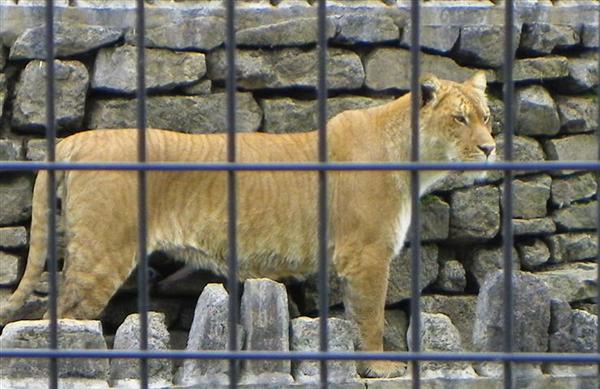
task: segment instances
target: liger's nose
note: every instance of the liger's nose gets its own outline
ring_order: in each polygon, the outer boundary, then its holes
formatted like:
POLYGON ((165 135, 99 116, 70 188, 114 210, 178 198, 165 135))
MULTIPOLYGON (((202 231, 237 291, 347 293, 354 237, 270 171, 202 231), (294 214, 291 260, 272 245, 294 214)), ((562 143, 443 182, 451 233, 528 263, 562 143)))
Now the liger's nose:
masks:
POLYGON ((478 148, 487 156, 485 157, 489 157, 494 150, 495 150, 495 146, 491 144, 480 144, 482 145, 478 145, 478 148))

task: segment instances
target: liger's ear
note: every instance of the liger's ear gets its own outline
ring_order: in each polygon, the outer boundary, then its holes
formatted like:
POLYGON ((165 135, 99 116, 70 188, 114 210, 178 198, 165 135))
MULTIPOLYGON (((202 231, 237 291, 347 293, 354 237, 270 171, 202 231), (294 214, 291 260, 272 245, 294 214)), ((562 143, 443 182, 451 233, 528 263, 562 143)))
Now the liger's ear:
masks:
POLYGON ((485 92, 487 84, 486 75, 484 71, 479 71, 475 73, 475 74, 465 81, 465 84, 469 85, 484 92, 485 92))
POLYGON ((420 78, 421 100, 421 105, 422 107, 428 104, 437 100, 439 89, 440 91, 440 81, 435 75, 429 74, 425 74, 420 78))

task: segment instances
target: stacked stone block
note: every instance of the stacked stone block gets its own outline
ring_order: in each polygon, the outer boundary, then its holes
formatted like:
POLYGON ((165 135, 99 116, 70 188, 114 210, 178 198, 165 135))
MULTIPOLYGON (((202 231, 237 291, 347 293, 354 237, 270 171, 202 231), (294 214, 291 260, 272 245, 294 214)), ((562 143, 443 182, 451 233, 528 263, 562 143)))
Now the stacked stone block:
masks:
MULTIPOLYGON (((514 154, 515 161, 590 161, 598 159, 598 98, 598 44, 597 3, 592 1, 538 1, 517 2, 515 31, 516 62, 512 73, 516 82, 514 154)), ((551 314, 550 339, 545 350, 565 352, 589 350, 572 340, 598 318, 592 300, 597 293, 595 257, 598 251, 596 219, 598 180, 591 171, 546 171, 516 170, 513 193, 515 242, 512 268, 525 270, 545 285, 554 304, 565 312, 563 316, 551 314), (591 312, 581 311, 581 306, 592 306, 591 312)), ((464 350, 473 350, 474 305, 489 275, 502 267, 502 171, 489 171, 485 182, 475 182, 466 175, 455 175, 439 184, 422 201, 422 305, 425 312, 446 315, 459 333, 464 350)), ((316 16, 314 0, 256 0, 239 2, 237 25, 237 131, 283 133, 313 130, 316 126, 316 16)), ((87 129, 135 127, 135 2, 124 0, 56 0, 56 29, 57 119, 60 138, 87 129)), ((149 126, 191 133, 226 132, 224 80, 226 71, 224 21, 221 0, 148 0, 146 41, 149 126)), ((330 49, 328 59, 329 117, 345 110, 382 104, 410 90, 410 2, 402 0, 368 1, 331 0, 326 26, 330 49)), ((39 1, 29 0, 0 0, 0 161, 43 161, 46 148, 43 138, 45 125, 43 19, 39 1)), ((421 70, 460 82, 478 69, 485 70, 498 156, 502 160, 504 146, 503 59, 503 9, 501 1, 465 1, 450 6, 447 2, 429 1, 422 4, 421 70)), ((0 304, 5 301, 24 268, 31 208, 32 174, 1 171, 0 176, 0 304)), ((193 325, 197 298, 206 283, 221 280, 209 274, 188 272, 171 287, 164 283, 155 285, 151 308, 165 313, 170 333, 187 333, 193 325)), ((387 345, 394 350, 406 350, 406 303, 410 295, 409 253, 407 249, 393 261, 387 301, 387 345)), ((111 334, 136 307, 133 288, 123 288, 102 317, 107 331, 111 334)), ((292 316, 317 313, 318 298, 314 277, 291 293, 292 316)), ((331 274, 331 310, 341 307, 343 283, 331 274)), ((174 267, 160 265, 158 279, 175 271, 174 267)), ((42 283, 31 303, 38 303, 46 291, 42 283)), ((553 366, 543 367, 544 372, 558 372, 553 366)))

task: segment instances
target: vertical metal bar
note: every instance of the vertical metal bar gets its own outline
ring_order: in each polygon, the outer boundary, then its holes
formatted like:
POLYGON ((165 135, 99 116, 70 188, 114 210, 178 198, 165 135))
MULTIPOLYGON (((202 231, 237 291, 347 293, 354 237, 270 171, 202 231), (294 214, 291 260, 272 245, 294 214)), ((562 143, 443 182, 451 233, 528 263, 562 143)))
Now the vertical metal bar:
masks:
MULTIPOLYGON (((410 172, 411 202, 411 256, 411 302, 410 306, 411 316, 410 320, 412 341, 411 347, 414 352, 420 352, 420 273, 421 269, 420 262, 420 224, 419 201, 419 172, 415 170, 410 172)), ((418 0, 413 0, 411 6, 411 117, 411 161, 419 162, 419 110, 421 97, 419 84, 420 70, 420 38, 419 34, 420 20, 420 8, 418 0)), ((415 360, 412 364, 412 387, 416 389, 420 388, 420 363, 415 360)))
MULTIPOLYGON (((510 354, 513 350, 513 309, 514 301, 512 279, 513 268, 512 263, 513 231, 512 221, 513 209, 512 199, 513 195, 513 170, 506 170, 504 177, 503 218, 503 247, 504 269, 504 289, 503 293, 504 309, 504 326, 503 351, 510 354)), ((505 0, 505 36, 503 77, 504 83, 503 97, 505 109, 504 114, 505 127, 504 132, 504 159, 511 162, 513 158, 514 106, 513 102, 514 94, 513 71, 514 55, 513 31, 514 25, 514 7, 513 0, 505 0)), ((504 387, 509 389, 514 387, 513 363, 507 360, 504 364, 504 387)))
MULTIPOLYGON (((58 324, 57 320, 58 276, 56 229, 57 197, 56 190, 56 172, 50 169, 47 173, 48 183, 48 191, 47 196, 49 207, 47 224, 48 222, 48 255, 49 285, 48 307, 50 319, 49 338, 49 349, 58 349, 58 324)), ((55 162, 56 119, 55 114, 55 78, 54 59, 55 55, 54 34, 54 0, 46 0, 46 42, 46 126, 47 160, 51 163, 55 162)), ((58 388, 58 358, 49 358, 49 388, 58 388)))
MULTIPOLYGON (((149 303, 148 280, 147 235, 147 176, 144 170, 137 171, 138 189, 138 305, 140 324, 140 350, 148 350, 148 307, 149 303)), ((137 125, 138 129, 137 142, 138 162, 143 163, 147 161, 146 148, 146 93, 145 70, 145 17, 144 0, 137 0, 136 18, 137 60, 137 125)), ((140 385, 143 389, 148 387, 148 359, 140 358, 140 385)))
MULTIPOLYGON (((600 172, 596 172, 597 186, 596 196, 597 206, 597 217, 596 221, 597 241, 597 255, 596 259, 597 269, 596 285, 600 285, 600 198, 598 195, 598 190, 600 187, 600 172)), ((598 151, 597 158, 600 162, 600 86, 596 86, 597 98, 597 126, 596 131, 598 146, 598 151)), ((600 320, 597 321, 597 353, 600 353, 600 320)), ((596 314, 599 319, 600 317, 600 289, 596 298, 596 314)), ((598 74, 600 74, 600 50, 597 50, 598 62, 598 74)), ((598 8, 598 25, 600 25, 600 5, 598 8)), ((600 47, 600 30, 597 37, 598 41, 598 47, 600 47)), ((597 364, 598 372, 598 377, 600 377, 600 363, 597 364)))
MULTIPOLYGON (((319 221, 318 232, 319 240, 318 255, 319 259, 318 280, 320 323, 320 351, 326 352, 328 348, 328 308, 329 304, 328 275, 328 257, 327 253, 328 231, 328 208, 327 201, 328 185, 327 174, 326 170, 319 170, 318 175, 318 207, 319 221)), ((326 0, 320 0, 318 4, 318 85, 317 95, 318 101, 318 154, 319 162, 327 162, 328 158, 327 135, 327 48, 326 19, 327 15, 326 0)), ((323 389, 328 387, 328 378, 327 361, 323 360, 320 364, 320 387, 323 389)))
MULTIPOLYGON (((237 326, 238 320, 238 291, 237 258, 237 190, 236 173, 233 169, 227 172, 227 197, 228 219, 228 273, 229 307, 228 323, 229 327, 229 351, 236 351, 238 342, 237 326)), ((236 48, 235 29, 235 0, 226 0, 226 46, 227 68, 226 84, 227 114, 227 160, 231 163, 236 162, 236 119, 235 115, 236 109, 236 61, 235 52, 236 48)), ((237 369, 238 365, 236 359, 229 359, 229 388, 236 388, 238 374, 237 369)))

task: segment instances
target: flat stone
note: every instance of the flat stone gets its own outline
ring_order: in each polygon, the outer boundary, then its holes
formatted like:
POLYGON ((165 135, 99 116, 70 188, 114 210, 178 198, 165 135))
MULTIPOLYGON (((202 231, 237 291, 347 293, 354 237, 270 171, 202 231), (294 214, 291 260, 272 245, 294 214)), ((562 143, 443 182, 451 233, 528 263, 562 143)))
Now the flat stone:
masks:
POLYGON ((552 179, 551 194, 551 198, 552 204, 560 208, 571 205, 573 203, 578 201, 591 199, 597 192, 597 181, 593 173, 589 172, 582 174, 564 177, 556 177, 552 179))
MULTIPOLYGON (((54 64, 56 77, 56 122, 59 130, 80 129, 83 121, 86 97, 89 81, 88 71, 82 63, 77 61, 64 61, 56 60, 54 64)), ((16 129, 20 130, 41 132, 45 128, 46 122, 45 106, 46 102, 44 93, 40 93, 41 86, 45 85, 46 69, 45 62, 35 60, 28 63, 21 75, 16 87, 12 124, 16 129)))
POLYGON ((576 233, 556 234, 547 238, 548 246, 550 250, 551 259, 552 263, 557 263, 570 262, 591 259, 596 257, 598 249, 598 239, 596 234, 592 232, 585 233, 576 233))
MULTIPOLYGON (((547 203, 550 197, 550 189, 552 181, 550 175, 540 175, 530 176, 513 180, 512 213, 513 217, 526 219, 539 218, 546 216, 547 212, 547 203)), ((504 197, 504 185, 500 186, 501 192, 501 208, 503 211, 504 197)))
MULTIPOLYGON (((316 71, 318 58, 316 50, 304 50, 297 48, 289 48, 279 50, 258 52, 251 50, 240 50, 236 59, 238 86, 252 90, 260 89, 307 88, 316 88, 318 80, 316 71)), ((327 71, 328 88, 333 89, 351 90, 360 88, 364 81, 364 72, 360 58, 356 53, 344 49, 332 48, 328 50, 327 71)), ((224 49, 210 53, 207 58, 208 68, 208 77, 214 81, 225 80, 227 66, 224 49)))
MULTIPOLYGON (((146 86, 149 91, 165 91, 198 83, 206 73, 205 54, 188 52, 177 52, 161 49, 145 49, 147 63, 146 72, 146 86)), ((137 50, 135 46, 121 46, 101 49, 97 55, 91 82, 92 88, 99 91, 123 94, 134 94, 137 89, 137 50)))
MULTIPOLYGON (((319 318, 299 317, 291 321, 291 350, 296 351, 319 351, 319 318)), ((354 351, 353 332, 352 325, 349 321, 335 318, 330 318, 327 323, 328 329, 328 350, 335 352, 349 352, 354 351)), ((329 361, 327 364, 329 382, 336 383, 342 383, 352 381, 358 378, 354 361, 329 361)), ((295 380, 300 383, 306 383, 315 384, 319 382, 320 378, 320 370, 318 361, 305 361, 294 361, 292 364, 292 370, 295 380)))
POLYGON ((558 265, 549 270, 535 273, 535 276, 547 284, 552 298, 572 302, 595 298, 598 293, 598 286, 596 283, 596 273, 597 265, 592 263, 576 263, 578 262, 558 265))
POLYGON ((429 195, 421 198, 421 239, 424 241, 444 240, 448 238, 449 234, 450 205, 438 197, 433 195, 429 195))
MULTIPOLYGON (((116 331, 114 342, 114 350, 136 350, 140 348, 141 337, 140 332, 140 318, 139 314, 130 314, 116 331)), ((111 380, 114 386, 126 386, 139 385, 140 361, 133 359, 113 359, 111 362, 111 380)), ((161 351, 168 350, 169 346, 169 334, 165 322, 165 314, 156 312, 148 312, 148 350, 161 351)), ((172 360, 166 359, 148 359, 148 366, 149 384, 155 387, 169 386, 172 380, 172 360)))
POLYGON ((534 239, 516 243, 516 246, 522 266, 525 270, 532 270, 547 262, 550 258, 550 251, 547 245, 540 239, 534 239))
MULTIPOLYGON (((47 152, 47 141, 44 139, 30 139, 26 141, 25 160, 36 161, 42 161, 46 160, 47 152)), ((60 138, 56 139, 56 143, 60 142, 60 138)))
POLYGON ((559 95, 554 98, 557 104, 559 116, 561 124, 561 133, 573 133, 592 132, 598 125, 598 110, 597 99, 590 96, 575 96, 559 95))
POLYGON ((18 256, 0 251, 0 285, 13 285, 17 282, 19 273, 19 269, 20 257, 18 256))
POLYGON ((521 39, 519 48, 533 54, 550 54, 555 48, 559 48, 563 49, 569 47, 574 46, 579 44, 580 40, 579 34, 573 27, 566 25, 555 25, 548 23, 525 23, 522 28, 521 39))
POLYGON ((187 95, 210 95, 212 90, 212 83, 209 79, 205 79, 195 84, 182 88, 182 92, 187 95))
MULTIPOLYGON (((54 28, 54 40, 56 56, 59 58, 68 57, 88 52, 114 43, 122 37, 123 33, 121 29, 98 25, 88 25, 73 23, 56 22, 54 28)), ((10 55, 10 60, 34 59, 45 60, 46 56, 45 39, 45 25, 43 25, 25 30, 16 40, 11 48, 10 55)))
MULTIPOLYGON (((106 343, 103 337, 101 323, 98 321, 84 320, 58 319, 58 349, 77 349, 81 350, 90 349, 107 350, 106 343)), ((2 348, 12 348, 33 349, 48 348, 49 326, 49 320, 28 320, 9 323, 4 327, 0 341, 2 348)), ((66 359, 62 358, 58 360, 58 378, 74 378, 93 379, 107 381, 109 373, 109 363, 107 358, 82 359, 78 358, 66 359)), ((49 374, 49 364, 47 359, 17 358, 1 358, 0 363, 0 369, 1 375, 14 379, 27 378, 45 379, 46 386, 49 374)))
POLYGON ((15 227, 0 227, 0 248, 9 249, 15 249, 22 248, 26 246, 28 242, 28 234, 26 228, 21 226, 15 227))
MULTIPOLYGON (((516 135, 513 138, 513 160, 522 162, 537 161, 543 161, 546 159, 543 147, 535 138, 516 135)), ((504 154, 504 134, 500 134, 496 136, 497 160, 502 162, 504 154)), ((505 174, 501 171, 487 173, 490 179, 502 179, 505 174)), ((533 173, 536 171, 528 170, 517 170, 513 172, 516 176, 533 173)))
POLYGON ((393 19, 387 16, 382 16, 365 13, 357 13, 355 14, 349 14, 336 17, 336 21, 338 32, 332 42, 352 45, 364 43, 377 43, 398 41, 400 37, 399 27, 395 24, 393 19))
POLYGON ((13 224, 22 223, 28 220, 31 216, 32 181, 27 177, 19 175, 20 176, 12 177, 3 180, 0 184, 0 204, 3 204, 0 208, 0 226, 15 225, 13 224))
MULTIPOLYGON (((188 50, 206 52, 222 45, 225 40, 225 21, 222 17, 208 16, 202 16, 194 18, 183 17, 175 23, 169 23, 147 28, 145 32, 145 47, 167 48, 178 50, 188 50)), ((136 38, 129 36, 128 41, 132 41, 136 38)))
MULTIPOLYGON (((503 247, 483 247, 476 249, 473 253, 469 269, 468 269, 475 279, 479 287, 481 288, 488 274, 504 268, 504 262, 503 247)), ((512 254, 512 259, 513 269, 518 270, 520 269, 520 262, 518 253, 513 247, 512 254)))
MULTIPOLYGON (((598 151, 598 146, 597 137, 593 134, 577 134, 548 140, 543 145, 549 160, 570 161, 592 161, 597 159, 598 151)), ((553 171, 553 174, 570 174, 574 172, 573 170, 563 170, 559 171, 553 171)))
MULTIPOLYGON (((209 96, 159 96, 149 97, 147 101, 147 127, 167 129, 190 133, 222 133, 227 131, 226 110, 226 93, 216 93, 209 96), (180 113, 186 111, 186 116, 180 113)), ((120 99, 94 100, 91 105, 88 127, 92 129, 101 128, 136 128, 136 99, 120 99)), ((262 111, 250 93, 237 93, 236 130, 240 132, 248 132, 255 131, 259 128, 262 118, 262 111)))
POLYGON ((406 337, 408 326, 408 315, 402 310, 397 308, 395 309, 389 309, 385 310, 385 322, 383 338, 384 348, 385 351, 408 351, 406 337))
POLYGON ((598 86, 599 79, 597 61, 594 57, 589 58, 569 58, 568 69, 568 76, 555 82, 555 83, 559 91, 566 93, 580 93, 588 91, 597 86, 598 86))
MULTIPOLYGON (((193 324, 189 334, 186 350, 191 351, 214 350, 227 350, 229 339, 228 311, 229 311, 228 294, 222 284, 209 284, 204 289, 198 300, 194 314, 193 324)), ((183 365, 175 379, 175 383, 185 386, 194 385, 224 385, 228 383, 229 362, 225 360, 212 360, 190 359, 184 361, 183 365)), ((238 331, 238 340, 241 347, 241 331, 238 331)))
MULTIPOLYGON (((405 300, 410 299, 411 293, 411 278, 410 274, 411 262, 411 249, 403 250, 399 256, 392 259, 390 265, 388 287, 386 299, 386 304, 396 303, 405 300)), ((420 288, 422 290, 434 282, 437 278, 439 269, 438 258, 438 247, 432 244, 421 246, 421 272, 419 280, 420 288)))
MULTIPOLYGON (((513 71, 513 80, 516 82, 522 82, 529 81, 531 82, 557 79, 568 76, 569 72, 568 67, 568 58, 561 56, 548 56, 550 57, 527 58, 515 60, 513 71)), ((498 81, 502 82, 503 78, 503 72, 501 68, 495 73, 498 81)))
MULTIPOLYGON (((423 312, 421 315, 420 333, 421 351, 426 352, 453 352, 457 353, 465 351, 461 343, 461 338, 459 332, 453 324, 448 316, 438 313, 431 313, 423 312)), ((475 377, 476 375, 470 363, 466 362, 439 362, 422 362, 419 366, 420 371, 424 379, 441 378, 462 378, 475 377)), ((412 329, 410 325, 407 333, 409 349, 412 343, 412 329)))
MULTIPOLYGON (((21 160, 23 155, 23 148, 21 140, 11 139, 0 139, 0 161, 14 161, 21 160)), ((0 106, 2 105, 2 101, 0 101, 0 106)))
POLYGON ((547 235, 552 233, 556 231, 556 226, 554 222, 551 218, 547 217, 542 218, 526 219, 513 219, 513 231, 515 235, 525 235, 534 236, 547 235))
MULTIPOLYGON (((498 25, 481 24, 479 25, 462 26, 459 41, 457 48, 457 53, 461 58, 461 62, 478 66, 495 68, 501 66, 504 61, 504 40, 497 37, 504 37, 504 26, 498 25)), ((520 33, 521 29, 514 25, 513 32, 515 50, 520 40, 520 33)))
POLYGON ((452 295, 454 296, 436 294, 423 296, 420 301, 422 311, 432 313, 440 313, 449 317, 453 324, 457 328, 461 338, 462 344, 465 350, 472 351, 473 347, 472 339, 475 314, 476 300, 476 296, 472 295, 452 295))
MULTIPOLYGON (((271 133, 286 133, 312 131, 317 128, 318 113, 316 101, 307 101, 294 99, 285 97, 287 98, 265 99, 260 102, 264 115, 263 131, 271 133)), ((371 98, 359 96, 347 96, 343 97, 335 97, 327 99, 327 114, 329 119, 342 112, 347 110, 360 109, 381 105, 390 101, 389 99, 375 98, 371 98)))
MULTIPOLYGON (((514 294, 514 303, 512 313, 515 324, 512 335, 514 350, 520 352, 546 352, 548 343, 548 332, 550 321, 550 298, 551 294, 548 287, 536 277, 528 273, 520 272, 514 272, 512 276, 512 282, 514 294)), ((473 336, 475 351, 502 351, 504 329, 502 325, 504 314, 503 292, 504 288, 504 275, 502 271, 497 271, 488 275, 485 280, 478 296, 473 336)), ((480 375, 489 376, 497 376, 502 374, 501 364, 490 362, 477 364, 476 369, 480 375)), ((540 364, 533 363, 515 365, 516 375, 541 375, 540 364)))
POLYGON ((504 129, 504 103, 501 99, 497 98, 492 95, 488 95, 488 105, 490 112, 491 119, 492 133, 494 135, 501 133, 504 129))
MULTIPOLYGON (((313 45, 317 43, 317 17, 311 17, 309 18, 295 18, 276 23, 241 29, 236 32, 236 43, 241 47, 277 47, 294 46, 313 45)), ((333 38, 336 33, 336 24, 332 18, 327 18, 326 25, 326 33, 327 39, 333 38)))
MULTIPOLYGON (((249 279, 244 282, 244 293, 241 300, 241 322, 246 333, 245 349, 249 350, 272 351, 289 351, 290 347, 289 332, 289 318, 287 292, 284 285, 267 279, 249 279)), ((283 360, 248 360, 243 363, 242 371, 243 376, 242 380, 247 383, 256 384, 290 383, 294 380, 290 374, 291 362, 283 360)))
POLYGON ((597 201, 593 201, 586 203, 581 203, 573 204, 568 207, 556 210, 551 215, 559 230, 566 231, 576 231, 596 228, 596 223, 597 201))
POLYGON ((452 239, 463 241, 471 241, 491 239, 499 232, 500 226, 500 218, 499 191, 497 187, 493 186, 479 186, 471 188, 463 189, 456 191, 451 194, 450 205, 450 235, 452 239))
POLYGON ((467 283, 465 270, 462 264, 456 260, 448 260, 446 261, 441 261, 437 280, 435 284, 436 289, 447 292, 464 292, 467 283))
MULTIPOLYGON (((381 91, 393 89, 405 91, 410 90, 410 51, 405 49, 395 48, 377 48, 370 52, 365 59, 365 68, 366 76, 365 85, 370 89, 377 91, 381 91)), ((460 66, 450 58, 422 53, 421 56, 421 73, 432 73, 443 79, 461 82, 470 77, 475 71, 475 69, 460 66)), ((488 73, 488 82, 491 82, 494 77, 488 73)))
MULTIPOLYGON (((62 389, 109 389, 108 381, 103 380, 76 378, 58 378, 58 386, 62 389)), ((26 379, 13 379, 6 377, 0 377, 0 386, 4 389, 17 389, 46 388, 48 385, 48 377, 42 378, 26 379)))
POLYGON ((589 48, 597 48, 599 45, 599 40, 598 38, 600 29, 598 24, 584 24, 581 35, 581 42, 584 47, 589 48))
POLYGON ((516 90, 516 124, 515 133, 521 135, 540 135, 551 136, 557 134, 560 129, 560 121, 557 110, 556 104, 548 92, 544 87, 537 85, 533 85, 516 90))
MULTIPOLYGON (((446 53, 452 50, 460 35, 460 27, 455 25, 422 25, 419 30, 420 36, 420 46, 430 50, 442 53, 446 53)), ((410 24, 407 24, 402 33, 401 44, 404 46, 411 47, 411 29, 410 24)))

